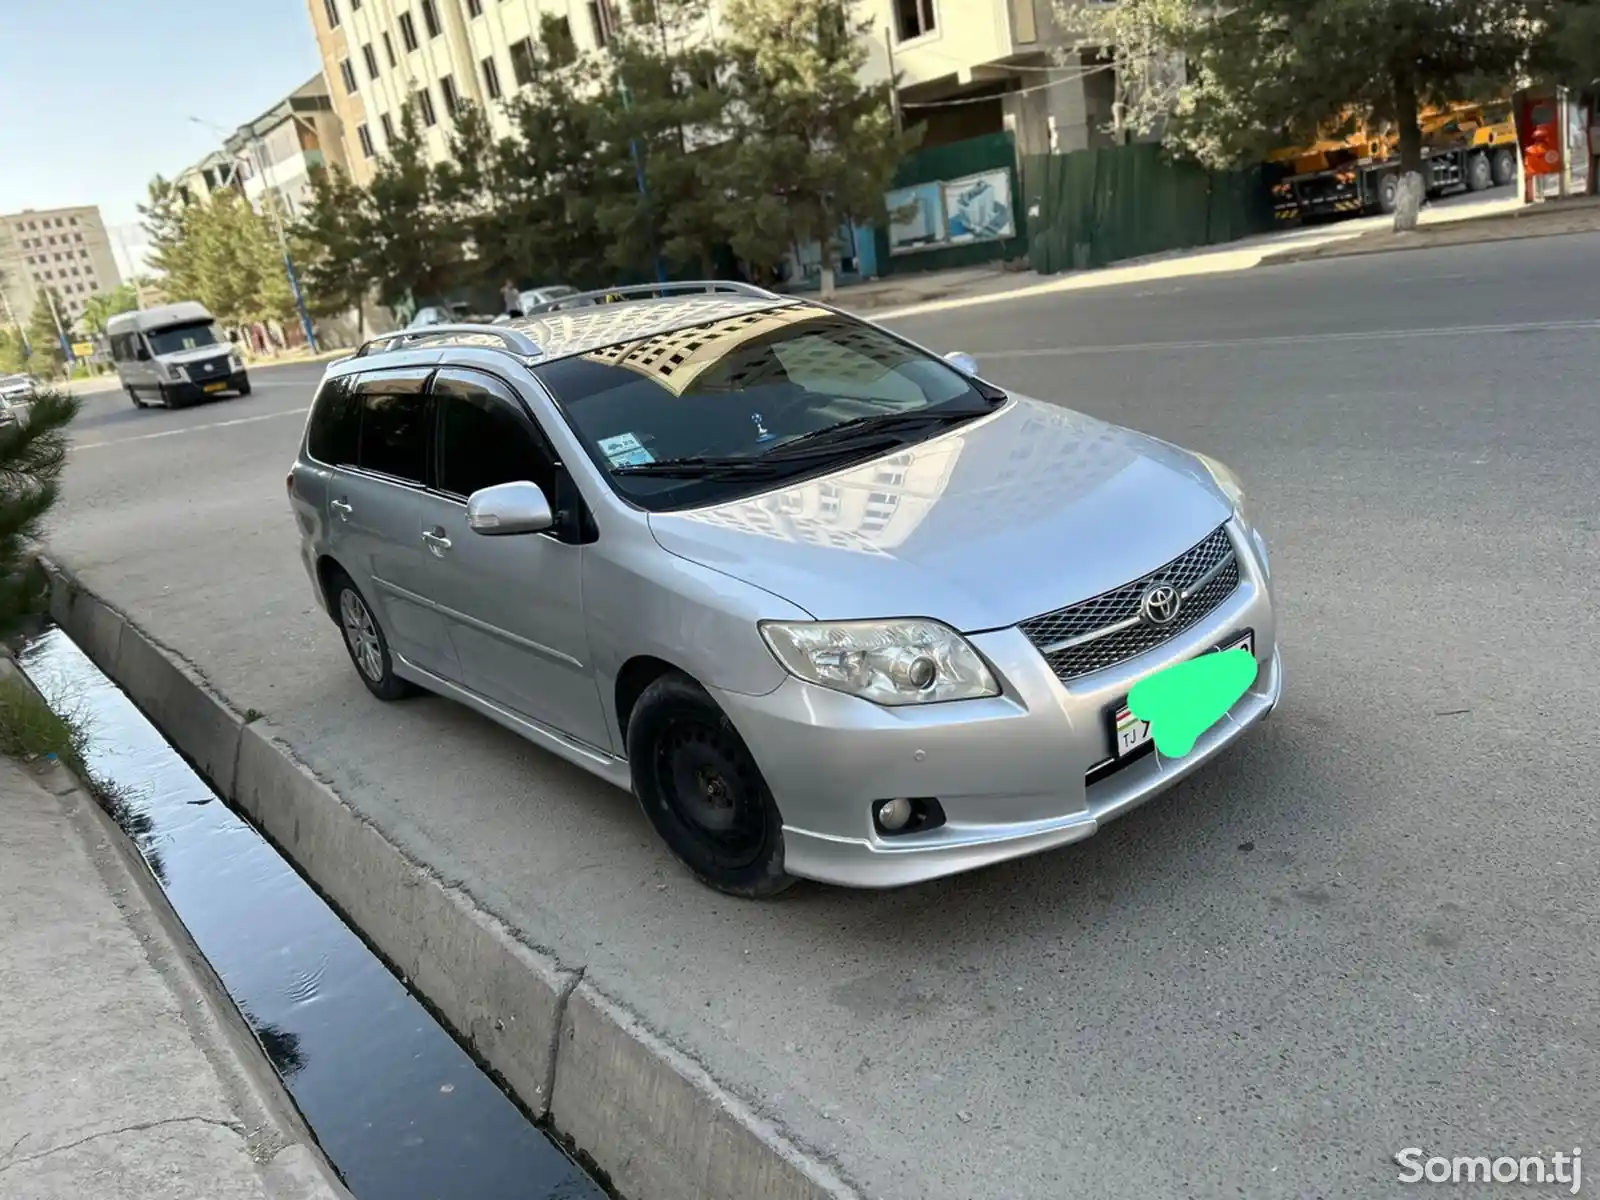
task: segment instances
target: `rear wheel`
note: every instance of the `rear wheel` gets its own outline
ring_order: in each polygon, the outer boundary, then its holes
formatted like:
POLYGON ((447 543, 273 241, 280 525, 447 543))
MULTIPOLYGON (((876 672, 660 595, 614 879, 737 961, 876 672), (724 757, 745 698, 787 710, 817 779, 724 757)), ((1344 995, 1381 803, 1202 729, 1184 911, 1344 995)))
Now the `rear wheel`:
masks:
POLYGON ((1381 177, 1377 186, 1379 211, 1385 215, 1392 215, 1398 207, 1399 173, 1391 172, 1381 177))
POLYGON ((1515 183, 1517 175, 1517 158, 1511 149, 1503 147, 1494 152, 1491 159, 1491 169, 1493 181, 1497 186, 1505 186, 1515 183))
POLYGON ((1480 153, 1470 156, 1467 166, 1466 179, 1467 188, 1471 192, 1481 192, 1491 187, 1494 182, 1494 168, 1488 155, 1480 153))
POLYGON ((361 593, 347 575, 339 572, 329 581, 330 600, 348 652, 363 683, 373 695, 386 702, 401 699, 416 691, 412 685, 394 674, 392 658, 384 632, 361 593))
POLYGON ((785 872, 781 815, 755 760, 731 722, 705 690, 686 676, 673 672, 652 682, 638 699, 627 724, 627 746, 636 794, 647 818, 680 861, 706 886, 742 898, 770 898, 788 889, 795 880, 785 872))

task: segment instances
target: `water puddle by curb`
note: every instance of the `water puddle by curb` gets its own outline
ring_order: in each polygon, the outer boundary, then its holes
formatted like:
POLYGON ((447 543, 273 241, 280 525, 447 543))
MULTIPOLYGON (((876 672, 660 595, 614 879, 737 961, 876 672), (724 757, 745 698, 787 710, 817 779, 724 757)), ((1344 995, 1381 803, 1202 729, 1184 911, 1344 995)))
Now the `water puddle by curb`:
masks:
POLYGON ((30 642, 17 661, 57 711, 83 723, 90 733, 88 767, 118 791, 113 814, 135 842, 195 941, 250 1024, 325 1152, 359 1200, 602 1200, 605 1193, 523 1114, 343 921, 243 817, 225 805, 129 700, 62 631, 53 628, 30 642))

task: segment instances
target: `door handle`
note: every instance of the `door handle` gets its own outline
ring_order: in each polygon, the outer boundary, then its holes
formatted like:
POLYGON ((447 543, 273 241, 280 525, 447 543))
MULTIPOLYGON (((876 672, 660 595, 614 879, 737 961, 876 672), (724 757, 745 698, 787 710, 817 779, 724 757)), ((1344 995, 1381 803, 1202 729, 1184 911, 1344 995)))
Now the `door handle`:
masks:
POLYGON ((341 500, 334 500, 329 503, 330 509, 337 513, 340 519, 346 521, 348 520, 353 510, 350 504, 341 500))
POLYGON ((437 527, 433 530, 424 531, 422 535, 423 539, 434 553, 440 555, 451 548, 452 544, 451 540, 446 536, 442 527, 437 527))

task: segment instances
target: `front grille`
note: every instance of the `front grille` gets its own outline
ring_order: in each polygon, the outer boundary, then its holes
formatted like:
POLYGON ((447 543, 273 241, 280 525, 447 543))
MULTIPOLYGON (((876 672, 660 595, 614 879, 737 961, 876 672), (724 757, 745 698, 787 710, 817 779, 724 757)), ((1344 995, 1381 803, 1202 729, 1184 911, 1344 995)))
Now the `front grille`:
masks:
POLYGON ((1237 558, 1225 527, 1221 527, 1175 560, 1137 580, 1077 604, 1022 622, 1019 628, 1041 652, 1059 679, 1068 681, 1115 665, 1145 652, 1186 631, 1212 612, 1237 588, 1240 579, 1237 558), (1161 628, 1138 623, 1091 638, 1107 628, 1137 618, 1141 599, 1148 588, 1164 581, 1184 594, 1177 620, 1161 628), (1060 649, 1051 649, 1063 643, 1090 638, 1060 649))

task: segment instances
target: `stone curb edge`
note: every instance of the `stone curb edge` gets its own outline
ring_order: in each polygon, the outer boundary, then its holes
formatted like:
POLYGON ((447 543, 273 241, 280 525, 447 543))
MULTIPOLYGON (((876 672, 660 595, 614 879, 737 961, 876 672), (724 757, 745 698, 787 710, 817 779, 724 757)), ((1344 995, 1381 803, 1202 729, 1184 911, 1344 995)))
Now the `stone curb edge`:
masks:
POLYGON ((1423 237, 1380 247, 1358 248, 1359 238, 1322 244, 1305 250, 1292 250, 1266 256, 1258 263, 1257 267, 1274 267, 1314 261, 1364 257, 1424 250, 1439 250, 1563 236, 1574 236, 1597 231, 1580 229, 1535 229, 1511 230, 1474 237, 1451 240, 1426 238, 1427 229, 1422 229, 1423 237))
POLYGON ((833 1164, 805 1150, 612 997, 546 949, 529 945, 466 892, 410 857, 302 763, 264 720, 247 721, 191 667, 83 585, 66 567, 42 555, 38 559, 49 581, 49 615, 128 696, 223 797, 246 814, 516 1097, 622 1196, 640 1200, 858 1200, 862 1195, 833 1164))

